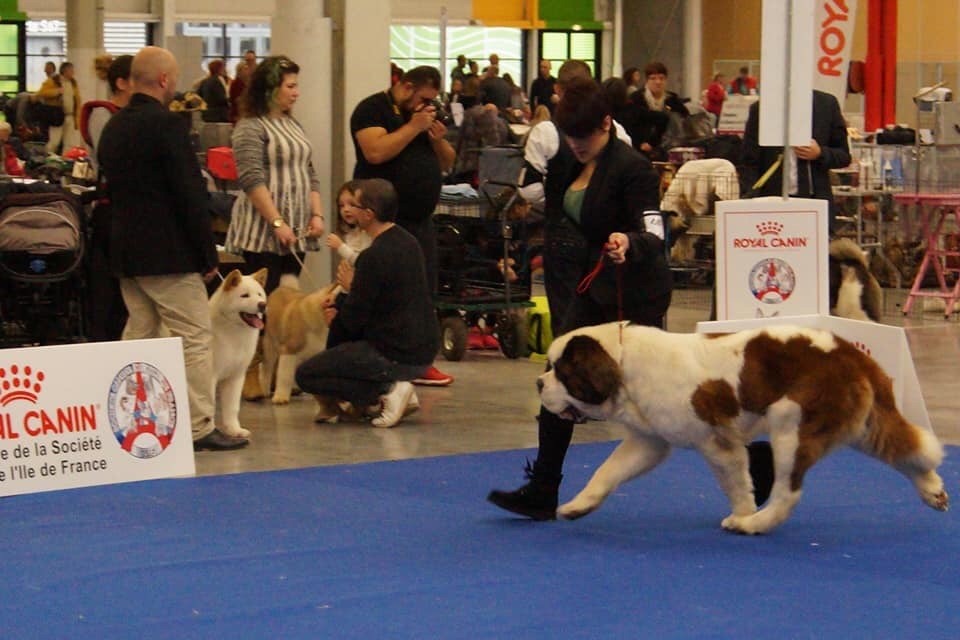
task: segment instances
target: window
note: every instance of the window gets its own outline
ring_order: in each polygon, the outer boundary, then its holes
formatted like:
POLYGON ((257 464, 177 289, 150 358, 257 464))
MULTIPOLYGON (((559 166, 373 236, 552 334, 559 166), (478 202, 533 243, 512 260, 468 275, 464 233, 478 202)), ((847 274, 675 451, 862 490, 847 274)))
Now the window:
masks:
POLYGON ((22 33, 22 23, 10 22, 0 24, 0 93, 13 95, 19 92, 21 85, 21 72, 20 65, 21 61, 22 33))
POLYGON ((550 60, 555 72, 563 62, 569 59, 576 59, 584 61, 590 68, 595 76, 600 65, 600 41, 601 33, 597 31, 541 31, 540 36, 539 58, 550 60))
POLYGON ((258 60, 270 54, 270 24, 220 23, 197 23, 183 22, 176 25, 176 35, 200 37, 202 41, 202 57, 199 70, 189 69, 184 78, 190 79, 195 75, 206 75, 208 62, 215 59, 223 59, 226 64, 228 76, 233 76, 237 63, 241 61, 246 50, 252 50, 256 52, 258 60))
MULTIPOLYGON (((68 58, 66 35, 66 23, 62 20, 26 21, 26 87, 28 91, 37 91, 46 77, 43 70, 46 61, 53 61, 57 67, 68 58)), ((104 22, 104 48, 106 52, 114 55, 133 54, 149 43, 147 24, 142 22, 104 22)))
POLYGON ((523 49, 523 30, 511 28, 448 27, 446 32, 447 42, 447 56, 441 65, 440 58, 440 27, 434 26, 393 25, 390 30, 390 59, 405 70, 422 65, 434 66, 440 69, 446 86, 449 84, 450 72, 455 68, 457 55, 464 55, 470 60, 476 61, 480 73, 489 64, 488 59, 492 52, 499 56, 499 74, 509 73, 518 84, 524 80, 523 49))

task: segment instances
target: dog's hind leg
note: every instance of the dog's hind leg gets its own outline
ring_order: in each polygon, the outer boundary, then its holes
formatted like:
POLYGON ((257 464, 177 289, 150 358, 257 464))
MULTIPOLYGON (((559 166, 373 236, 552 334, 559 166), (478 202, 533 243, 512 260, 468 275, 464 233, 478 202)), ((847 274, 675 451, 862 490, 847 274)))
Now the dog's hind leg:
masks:
POLYGON ((924 503, 939 511, 947 511, 949 504, 949 498, 942 479, 936 471, 944 458, 943 446, 932 432, 908 422, 894 407, 884 407, 879 400, 870 419, 869 427, 860 440, 853 444, 857 449, 887 463, 911 480, 924 503))
POLYGON ((574 499, 558 508, 557 513, 558 518, 571 520, 584 516, 595 510, 618 486, 654 468, 668 456, 671 446, 663 439, 646 436, 628 435, 593 475, 588 483, 574 499))
POLYGON ((289 403, 291 398, 297 364, 297 356, 293 354, 280 354, 277 365, 275 385, 275 390, 272 399, 273 404, 285 404, 289 403))
POLYGON ((765 417, 770 429, 770 438, 774 461, 774 482, 770 497, 764 508, 757 512, 747 515, 739 515, 736 511, 721 522, 723 528, 737 533, 752 534, 766 533, 785 521, 801 498, 803 473, 823 454, 806 451, 801 447, 800 438, 801 419, 803 412, 799 404, 786 397, 770 405, 765 417))

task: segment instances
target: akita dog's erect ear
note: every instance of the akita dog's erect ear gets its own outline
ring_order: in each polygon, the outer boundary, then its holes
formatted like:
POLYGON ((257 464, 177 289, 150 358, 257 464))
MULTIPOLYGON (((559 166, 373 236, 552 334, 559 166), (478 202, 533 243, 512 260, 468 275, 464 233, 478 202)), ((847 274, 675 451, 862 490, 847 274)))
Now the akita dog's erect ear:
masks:
POLYGON ((233 269, 227 276, 224 280, 222 285, 225 292, 236 287, 240 284, 242 277, 242 273, 237 269, 233 269))
POLYGON ((263 287, 267 286, 266 285, 268 274, 268 268, 262 268, 250 276, 263 287))
POLYGON ((555 375, 564 386, 571 397, 590 405, 599 405, 616 394, 622 383, 622 374, 618 364, 596 339, 583 335, 572 337, 565 347, 561 356, 554 365, 555 375))

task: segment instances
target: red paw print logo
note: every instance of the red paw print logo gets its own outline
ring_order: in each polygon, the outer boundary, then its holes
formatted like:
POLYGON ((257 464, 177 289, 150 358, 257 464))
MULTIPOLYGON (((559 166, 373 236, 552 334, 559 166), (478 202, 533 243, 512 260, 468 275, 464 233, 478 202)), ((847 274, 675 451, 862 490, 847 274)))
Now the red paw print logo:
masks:
POLYGON ((0 406, 5 406, 17 400, 26 400, 35 405, 38 395, 42 389, 42 383, 45 377, 43 371, 35 370, 28 365, 22 367, 14 363, 7 368, 0 367, 0 406))
POLYGON ((869 356, 871 356, 871 351, 867 345, 863 343, 858 341, 854 341, 853 343, 856 348, 864 353, 869 356))

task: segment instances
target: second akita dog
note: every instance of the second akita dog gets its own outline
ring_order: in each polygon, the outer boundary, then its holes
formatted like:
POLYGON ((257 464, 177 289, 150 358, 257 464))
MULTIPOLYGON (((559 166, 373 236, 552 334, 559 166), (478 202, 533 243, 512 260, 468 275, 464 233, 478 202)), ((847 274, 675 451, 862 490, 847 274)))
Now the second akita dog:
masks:
POLYGON ((289 402, 293 390, 296 367, 302 362, 323 350, 326 345, 329 328, 324 318, 323 309, 326 303, 334 298, 340 289, 335 283, 309 293, 281 281, 281 285, 271 293, 267 301, 267 322, 263 345, 263 359, 260 370, 260 387, 268 394, 273 387, 272 403, 285 404, 289 402))
POLYGON ((209 303, 213 341, 212 346, 220 431, 230 436, 247 437, 251 433, 240 425, 238 416, 245 374, 255 354, 260 331, 264 327, 263 314, 267 307, 264 286, 267 276, 267 269, 262 269, 250 276, 243 276, 239 270, 232 270, 211 297, 209 303))

